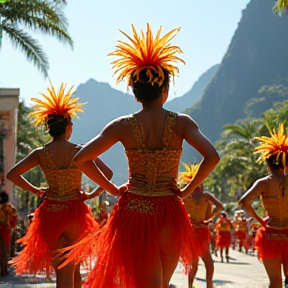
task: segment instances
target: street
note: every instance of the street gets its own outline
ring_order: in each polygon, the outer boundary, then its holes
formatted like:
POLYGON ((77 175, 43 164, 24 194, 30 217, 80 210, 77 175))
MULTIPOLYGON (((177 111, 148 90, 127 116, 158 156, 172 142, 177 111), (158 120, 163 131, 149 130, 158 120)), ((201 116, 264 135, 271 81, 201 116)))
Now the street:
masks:
MULTIPOLYGON (((214 285, 215 288, 253 288, 268 288, 268 280, 263 266, 254 255, 246 254, 231 250, 230 253, 230 263, 220 263, 220 257, 212 256, 215 262, 214 285)), ((45 276, 38 276, 35 278, 32 276, 20 276, 10 275, 0 279, 0 288, 26 288, 54 288, 55 286, 54 282, 55 278, 52 274, 51 280, 47 280, 45 276)), ((171 280, 171 284, 173 284, 178 288, 188 288, 187 277, 183 273, 183 268, 180 263, 179 264, 171 280)), ((194 288, 205 288, 205 269, 202 261, 200 261, 196 280, 194 284, 194 288)))

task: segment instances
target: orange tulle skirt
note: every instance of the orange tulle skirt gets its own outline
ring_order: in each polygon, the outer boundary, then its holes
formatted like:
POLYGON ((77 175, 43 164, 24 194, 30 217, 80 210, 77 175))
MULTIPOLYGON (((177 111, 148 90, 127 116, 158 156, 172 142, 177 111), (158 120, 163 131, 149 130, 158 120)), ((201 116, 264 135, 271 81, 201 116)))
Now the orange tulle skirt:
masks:
POLYGON ((255 239, 255 247, 258 253, 258 259, 261 261, 265 259, 271 259, 279 257, 284 257, 281 259, 288 259, 288 229, 280 230, 266 227, 262 227, 258 229, 255 239))
POLYGON ((59 238, 68 227, 72 224, 77 229, 78 239, 83 238, 93 227, 97 227, 99 226, 91 213, 89 206, 80 200, 73 200, 62 202, 50 200, 45 200, 35 211, 35 215, 30 226, 25 236, 17 241, 25 247, 20 254, 12 260, 12 264, 16 269, 16 274, 22 274, 26 273, 30 274, 43 273, 49 274, 53 270, 51 262, 56 245, 59 238))
POLYGON ((229 247, 231 243, 231 235, 230 231, 217 231, 216 236, 216 246, 220 248, 229 248, 229 247))
POLYGON ((209 248, 211 237, 211 233, 208 227, 196 227, 192 225, 194 229, 192 231, 194 238, 196 235, 196 240, 199 248, 200 250, 200 256, 204 255, 208 250, 209 252, 209 248))
POLYGON ((106 224, 99 229, 96 229, 83 239, 73 246, 73 249, 66 255, 69 261, 78 257, 79 261, 84 256, 92 253, 95 257, 96 261, 94 269, 90 272, 86 281, 82 287, 85 288, 138 288, 137 283, 142 283, 143 277, 151 272, 154 276, 159 267, 159 263, 163 253, 165 252, 166 257, 175 254, 177 259, 181 256, 183 264, 191 265, 193 257, 198 257, 200 252, 195 237, 191 236, 191 227, 189 217, 181 200, 176 196, 147 197, 126 192, 118 201, 115 205, 106 224))

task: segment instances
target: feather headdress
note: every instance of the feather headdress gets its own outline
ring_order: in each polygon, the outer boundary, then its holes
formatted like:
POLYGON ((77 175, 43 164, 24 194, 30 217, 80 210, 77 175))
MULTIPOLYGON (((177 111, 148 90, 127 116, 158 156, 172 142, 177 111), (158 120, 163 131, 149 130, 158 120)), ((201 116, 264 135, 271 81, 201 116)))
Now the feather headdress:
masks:
POLYGON ((277 0, 273 8, 274 12, 279 13, 281 16, 283 12, 288 11, 288 0, 277 0))
POLYGON ((139 81, 139 75, 143 69, 147 69, 146 73, 150 83, 158 83, 160 87, 165 79, 163 69, 168 71, 169 75, 175 76, 179 73, 179 69, 171 63, 179 62, 186 63, 174 54, 179 53, 183 53, 179 46, 171 46, 170 42, 176 35, 181 28, 177 28, 172 30, 162 37, 160 37, 162 27, 161 25, 154 39, 149 25, 147 22, 147 27, 146 38, 143 31, 141 29, 141 36, 138 35, 132 23, 132 37, 128 36, 124 31, 119 31, 126 36, 131 42, 131 44, 119 40, 115 51, 108 54, 108 56, 116 56, 120 58, 110 63, 114 66, 111 68, 115 69, 114 75, 118 74, 116 81, 117 83, 127 77, 128 77, 128 85, 131 85, 132 76, 136 77, 136 81, 139 81), (157 73, 157 77, 154 77, 153 72, 157 73))
POLYGON ((260 158, 259 156, 258 161, 263 161, 267 159, 271 156, 276 155, 276 161, 278 162, 280 158, 285 168, 286 166, 286 159, 288 152, 288 138, 287 134, 284 133, 284 127, 282 123, 278 126, 278 131, 273 130, 273 132, 270 132, 271 137, 263 136, 259 137, 255 137, 255 139, 263 143, 260 146, 256 147, 254 153, 261 153, 260 158))
POLYGON ((76 112, 85 112, 80 108, 87 103, 82 104, 78 103, 79 98, 73 98, 72 96, 74 93, 73 86, 65 93, 66 83, 62 83, 58 92, 56 92, 53 85, 49 88, 47 88, 48 94, 40 93, 44 98, 43 100, 36 98, 31 98, 31 100, 37 104, 32 108, 32 111, 28 115, 29 118, 33 118, 33 121, 36 126, 43 122, 47 122, 48 118, 48 115, 63 116, 69 118, 75 117, 78 118, 76 112))
POLYGON ((184 163, 181 164, 185 167, 186 171, 180 173, 179 176, 178 180, 179 182, 183 182, 187 183, 191 181, 193 179, 197 172, 199 168, 200 164, 194 164, 196 165, 191 164, 190 167, 188 164, 184 163))

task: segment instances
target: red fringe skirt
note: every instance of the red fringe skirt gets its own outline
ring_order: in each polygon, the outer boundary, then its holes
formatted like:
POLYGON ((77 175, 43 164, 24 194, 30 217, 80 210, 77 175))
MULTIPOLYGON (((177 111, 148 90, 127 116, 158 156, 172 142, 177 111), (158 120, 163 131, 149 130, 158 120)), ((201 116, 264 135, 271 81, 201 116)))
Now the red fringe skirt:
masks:
POLYGON ((229 248, 229 247, 231 243, 231 235, 230 231, 217 231, 216 236, 216 247, 223 248, 229 248))
POLYGON ((51 200, 45 200, 35 211, 35 215, 30 226, 25 236, 17 241, 25 246, 19 255, 12 260, 12 264, 16 269, 16 274, 25 274, 23 273, 34 274, 44 272, 48 274, 52 271, 52 258, 54 255, 57 242, 59 238, 68 227, 73 223, 73 227, 79 236, 77 240, 82 238, 94 227, 100 226, 95 221, 88 205, 80 200, 72 200, 63 202, 51 200))
POLYGON ((6 243, 8 247, 10 247, 11 237, 11 229, 8 227, 6 227, 0 226, 0 234, 3 239, 6 243))
POLYGON ((255 247, 258 253, 258 259, 261 261, 265 259, 269 259, 278 258, 279 256, 283 259, 288 259, 288 228, 286 229, 280 230, 267 227, 262 227, 258 229, 255 239, 255 247))
POLYGON ((211 237, 211 233, 208 227, 197 227, 193 226, 194 230, 192 230, 193 236, 194 238, 196 235, 196 240, 199 248, 200 250, 200 256, 204 255, 208 250, 209 252, 209 248, 211 237))
POLYGON ((138 195, 126 192, 115 205, 106 225, 93 232, 73 246, 73 250, 67 254, 68 261, 87 255, 91 253, 96 256, 96 263, 82 287, 85 288, 136 288, 140 286, 136 283, 143 283, 145 276, 150 273, 155 275, 156 268, 159 268, 159 260, 162 256, 168 259, 176 254, 176 259, 181 256, 184 265, 191 265, 193 257, 198 257, 200 253, 195 237, 191 236, 191 231, 192 227, 190 223, 189 217, 181 200, 176 196, 170 196, 150 197, 138 195))
POLYGON ((236 231, 235 233, 236 239, 242 240, 246 240, 247 234, 246 232, 242 231, 236 231))

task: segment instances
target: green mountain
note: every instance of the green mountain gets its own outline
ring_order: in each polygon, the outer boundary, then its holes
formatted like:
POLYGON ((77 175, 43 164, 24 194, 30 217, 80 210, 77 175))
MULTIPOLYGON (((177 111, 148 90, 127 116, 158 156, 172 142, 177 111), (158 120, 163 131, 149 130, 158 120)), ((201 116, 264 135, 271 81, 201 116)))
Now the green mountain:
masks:
MULTIPOLYGON (((229 47, 216 74, 206 89, 204 94, 200 101, 197 102, 195 106, 186 111, 199 125, 204 134, 213 142, 219 139, 222 129, 225 124, 231 123, 249 116, 259 116, 263 112, 271 107, 275 101, 287 99, 288 75, 288 39, 287 35, 288 27, 288 17, 284 16, 280 17, 276 14, 272 12, 273 1, 269 0, 251 0, 244 11, 240 22, 229 47)), ((183 155, 187 162, 191 157, 192 150, 188 149, 183 155)))
POLYGON ((184 111, 188 108, 186 107, 191 107, 200 99, 204 92, 207 86, 211 81, 215 75, 220 65, 218 64, 217 64, 213 66, 200 76, 198 80, 194 83, 191 89, 181 97, 177 97, 169 101, 164 104, 164 108, 171 111, 179 113, 184 111))

